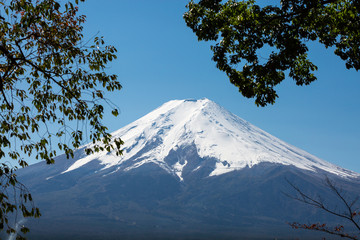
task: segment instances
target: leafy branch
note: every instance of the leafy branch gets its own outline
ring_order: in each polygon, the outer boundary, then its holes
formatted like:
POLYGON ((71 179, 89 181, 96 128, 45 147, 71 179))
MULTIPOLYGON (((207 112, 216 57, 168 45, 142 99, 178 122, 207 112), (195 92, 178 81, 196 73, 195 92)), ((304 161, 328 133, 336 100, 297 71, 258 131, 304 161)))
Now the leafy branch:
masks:
MULTIPOLYGON (((0 159, 13 160, 22 168, 28 165, 26 158, 35 155, 36 159, 45 160, 49 165, 54 162, 59 150, 69 158, 74 156, 74 151, 84 143, 83 130, 78 126, 90 126, 89 140, 94 143, 84 151, 88 154, 100 151, 115 151, 117 155, 122 154, 121 146, 124 142, 119 138, 113 138, 102 121, 105 112, 103 104, 108 104, 114 117, 118 115, 118 107, 105 98, 105 92, 119 91, 122 87, 115 74, 109 74, 105 72, 107 64, 116 59, 116 47, 106 45, 102 37, 95 37, 93 45, 89 45, 83 43, 82 25, 85 21, 85 16, 78 14, 78 0, 71 2, 66 2, 62 5, 57 0, 11 0, 6 2, 0 1, 4 14, 0 19, 0 159), (57 143, 57 149, 53 149, 53 141, 57 143)), ((17 210, 21 210, 24 217, 39 217, 38 210, 21 202, 32 202, 31 196, 23 184, 17 181, 15 172, 16 168, 12 168, 7 161, 2 166, 0 187, 2 188, 0 204, 0 230, 7 228, 11 232, 15 229, 9 223, 8 213, 12 213, 17 210), (11 186, 21 190, 19 195, 14 191, 5 191, 11 186), (14 201, 10 202, 10 195, 15 196, 14 201)))

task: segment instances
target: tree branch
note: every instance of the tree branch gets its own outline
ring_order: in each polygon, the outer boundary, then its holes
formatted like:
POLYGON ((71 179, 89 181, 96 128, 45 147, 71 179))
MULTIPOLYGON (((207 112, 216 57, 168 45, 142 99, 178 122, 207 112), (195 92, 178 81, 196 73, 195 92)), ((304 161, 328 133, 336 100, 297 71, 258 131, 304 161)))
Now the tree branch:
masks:
MULTIPOLYGON (((341 192, 327 176, 326 179, 326 183, 329 188, 336 196, 346 208, 346 212, 342 214, 334 210, 327 206, 320 200, 318 200, 304 193, 302 190, 286 179, 289 185, 297 192, 297 196, 286 194, 285 195, 291 198, 296 200, 323 210, 333 215, 347 220, 352 223, 355 228, 360 231, 359 223, 353 218, 360 216, 360 212, 356 213, 352 206, 356 203, 357 197, 350 205, 341 192)), ((326 227, 326 224, 311 224, 311 225, 295 223, 288 224, 296 229, 299 228, 304 229, 315 230, 324 232, 342 237, 344 237, 355 240, 358 239, 357 236, 353 236, 349 234, 344 232, 344 226, 338 226, 333 229, 326 227)))

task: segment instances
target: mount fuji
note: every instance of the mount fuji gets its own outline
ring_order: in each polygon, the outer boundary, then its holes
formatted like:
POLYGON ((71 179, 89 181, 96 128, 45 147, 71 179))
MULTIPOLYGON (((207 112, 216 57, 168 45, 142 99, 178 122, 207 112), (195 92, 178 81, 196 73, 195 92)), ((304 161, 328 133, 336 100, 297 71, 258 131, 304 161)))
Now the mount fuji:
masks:
POLYGON ((286 222, 324 221, 328 223, 337 222, 332 216, 288 198, 283 193, 289 193, 293 191, 287 181, 291 182, 315 196, 319 195, 329 203, 337 206, 331 193, 323 184, 325 176, 336 182, 344 191, 353 196, 359 194, 360 174, 342 168, 320 159, 269 134, 231 113, 208 99, 198 100, 175 100, 168 102, 136 121, 112 133, 113 137, 120 137, 124 141, 122 157, 110 152, 102 152, 87 156, 83 149, 92 145, 86 145, 76 151, 73 159, 67 160, 63 155, 58 157, 54 165, 39 163, 18 171, 18 176, 31 192, 43 215, 39 220, 32 220, 28 222, 31 228, 30 239, 46 239, 51 235, 53 239, 149 239, 265 239, 284 238, 288 239, 320 237, 311 233, 292 230, 286 222))

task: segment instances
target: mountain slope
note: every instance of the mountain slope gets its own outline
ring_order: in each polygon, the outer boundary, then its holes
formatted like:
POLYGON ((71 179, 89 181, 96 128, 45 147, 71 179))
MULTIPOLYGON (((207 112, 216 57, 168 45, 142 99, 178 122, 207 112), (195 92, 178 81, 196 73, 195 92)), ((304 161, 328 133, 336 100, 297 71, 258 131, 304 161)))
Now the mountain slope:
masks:
POLYGON ((118 157, 111 153, 104 152, 89 156, 84 155, 85 146, 76 151, 74 159, 66 160, 64 156, 59 156, 52 167, 40 162, 18 172, 19 177, 29 188, 43 215, 41 219, 29 222, 32 231, 29 239, 47 239, 50 235, 59 239, 233 239, 273 239, 279 237, 290 239, 294 236, 319 239, 317 235, 292 230, 286 223, 295 221, 337 223, 336 219, 315 209, 298 203, 287 197, 282 193, 294 193, 286 179, 294 183, 312 196, 320 195, 330 205, 337 206, 334 196, 323 184, 323 178, 327 176, 337 182, 340 187, 351 196, 359 194, 360 175, 333 165, 282 141, 234 115, 208 99, 199 100, 176 100, 168 102, 136 121, 113 133, 117 137, 121 137, 125 142, 123 156, 118 157))
MULTIPOLYGON (((82 158, 69 167, 64 172, 72 171, 95 159, 100 161, 104 169, 118 165, 118 169, 129 170, 151 162, 155 163, 169 172, 176 174, 182 181, 182 171, 188 163, 187 159, 180 159, 176 163, 169 164, 164 161, 171 151, 175 151, 179 148, 194 144, 200 157, 207 157, 217 159, 214 169, 209 176, 222 174, 247 167, 251 167, 262 162, 267 162, 286 165, 291 165, 301 169, 313 171, 320 169, 343 177, 355 177, 359 174, 343 169, 309 154, 274 137, 242 119, 232 114, 215 103, 207 99, 199 100, 176 100, 168 102, 140 119, 113 133, 114 137, 121 137, 124 141, 124 155, 120 158, 114 154, 102 153, 82 158)), ((197 165, 191 170, 198 170, 202 165, 197 165)))

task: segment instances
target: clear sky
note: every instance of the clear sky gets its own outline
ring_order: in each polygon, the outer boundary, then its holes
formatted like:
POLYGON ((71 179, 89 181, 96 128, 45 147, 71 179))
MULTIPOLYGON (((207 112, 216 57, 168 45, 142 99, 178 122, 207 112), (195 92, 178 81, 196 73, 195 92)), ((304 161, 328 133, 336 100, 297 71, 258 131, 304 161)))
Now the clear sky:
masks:
POLYGON ((211 59, 210 43, 198 42, 196 37, 186 25, 182 18, 187 0, 106 0, 102 1, 88 0, 80 5, 80 11, 88 17, 85 26, 85 38, 90 38, 97 34, 105 37, 105 41, 118 49, 118 59, 109 67, 108 72, 117 73, 124 88, 118 93, 106 95, 121 108, 121 113, 118 118, 107 117, 104 119, 112 132, 137 119, 169 100, 190 98, 197 99, 205 97, 216 102, 230 111, 275 136, 316 156, 350 170, 360 172, 360 72, 346 69, 344 63, 332 51, 314 43, 311 47, 310 58, 320 68, 317 72, 318 81, 306 87, 299 87, 290 79, 286 79, 277 89, 280 97, 275 105, 262 108, 256 106, 253 99, 245 99, 229 81, 225 74, 216 69, 215 64, 211 59))

